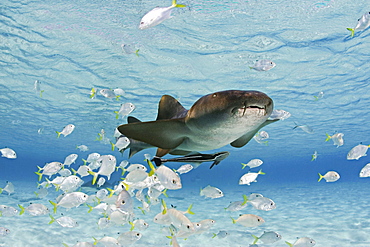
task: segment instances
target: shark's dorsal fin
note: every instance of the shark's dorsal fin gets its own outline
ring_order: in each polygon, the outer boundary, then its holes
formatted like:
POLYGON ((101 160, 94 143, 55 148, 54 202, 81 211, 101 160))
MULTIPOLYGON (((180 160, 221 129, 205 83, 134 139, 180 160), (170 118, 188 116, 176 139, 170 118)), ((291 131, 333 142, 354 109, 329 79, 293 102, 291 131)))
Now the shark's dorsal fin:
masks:
POLYGON ((279 120, 280 119, 275 119, 277 120, 266 120, 259 128, 252 132, 250 132, 244 135, 231 143, 231 146, 238 148, 242 147, 250 141, 259 130, 263 127, 279 120))
POLYGON ((128 116, 127 119, 128 123, 132 123, 141 122, 140 120, 134 117, 130 116, 128 116))
POLYGON ((162 149, 173 149, 180 145, 189 134, 189 130, 185 123, 184 118, 178 118, 180 119, 159 120, 157 121, 141 122, 126 124, 122 125, 118 127, 119 132, 129 138, 149 144, 162 149))
POLYGON ((166 119, 181 118, 186 116, 187 111, 176 99, 171 96, 167 95, 163 95, 159 103, 158 108, 158 113, 156 121, 157 120, 162 120, 166 119))

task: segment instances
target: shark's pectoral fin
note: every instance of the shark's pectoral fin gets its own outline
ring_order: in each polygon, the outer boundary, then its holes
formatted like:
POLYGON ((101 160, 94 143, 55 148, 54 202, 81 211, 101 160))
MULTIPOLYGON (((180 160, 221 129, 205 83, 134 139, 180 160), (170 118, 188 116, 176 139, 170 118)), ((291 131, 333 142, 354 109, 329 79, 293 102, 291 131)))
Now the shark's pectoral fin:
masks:
POLYGON ((259 130, 263 127, 279 120, 280 119, 275 119, 277 120, 267 120, 262 124, 254 131, 248 133, 239 138, 231 143, 231 146, 239 148, 242 147, 250 141, 259 130))
POLYGON ((122 125, 118 127, 119 132, 129 138, 139 141, 158 147, 162 149, 173 149, 180 145, 186 137, 188 133, 188 129, 185 123, 183 117, 179 119, 161 120, 157 121, 143 122, 135 122, 127 124, 122 125))
POLYGON ((267 120, 260 126, 258 130, 262 128, 263 127, 275 122, 279 121, 281 119, 274 119, 272 120, 267 120))
POLYGON ((248 133, 239 138, 231 143, 230 145, 234 147, 238 148, 242 147, 250 141, 257 132, 258 130, 257 131, 250 133, 248 133))

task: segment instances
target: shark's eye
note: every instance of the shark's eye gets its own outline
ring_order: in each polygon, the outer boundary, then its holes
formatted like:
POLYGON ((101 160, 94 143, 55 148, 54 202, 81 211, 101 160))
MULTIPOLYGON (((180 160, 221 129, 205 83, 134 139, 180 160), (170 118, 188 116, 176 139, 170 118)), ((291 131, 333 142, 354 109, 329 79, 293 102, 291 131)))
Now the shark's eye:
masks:
POLYGON ((212 96, 213 98, 217 97, 217 94, 215 92, 212 96))
POLYGON ((142 22, 139 24, 144 24, 144 22, 142 22))
POLYGON ((125 200, 122 200, 121 203, 123 205, 126 203, 125 200))
POLYGON ((176 184, 177 183, 175 179, 173 179, 172 182, 174 184, 176 184))

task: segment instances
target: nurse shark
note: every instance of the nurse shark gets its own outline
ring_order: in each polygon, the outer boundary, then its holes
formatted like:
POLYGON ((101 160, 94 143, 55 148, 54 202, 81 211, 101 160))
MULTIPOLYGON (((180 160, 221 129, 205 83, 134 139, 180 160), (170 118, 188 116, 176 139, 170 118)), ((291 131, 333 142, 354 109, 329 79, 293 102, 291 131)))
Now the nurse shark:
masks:
POLYGON ((279 120, 280 119, 268 119, 273 110, 273 100, 263 92, 254 91, 228 90, 212 93, 204 96, 197 100, 189 110, 185 109, 176 99, 168 95, 163 95, 159 103, 157 118, 155 121, 142 122, 136 118, 132 117, 128 117, 128 124, 121 125, 117 128, 119 132, 130 139, 131 143, 127 148, 130 148, 130 157, 139 151, 146 148, 153 147, 157 147, 156 157, 161 157, 167 154, 180 155, 187 155, 191 153, 211 150, 219 148, 229 144, 234 147, 239 148, 247 144, 260 129, 265 126, 279 120))

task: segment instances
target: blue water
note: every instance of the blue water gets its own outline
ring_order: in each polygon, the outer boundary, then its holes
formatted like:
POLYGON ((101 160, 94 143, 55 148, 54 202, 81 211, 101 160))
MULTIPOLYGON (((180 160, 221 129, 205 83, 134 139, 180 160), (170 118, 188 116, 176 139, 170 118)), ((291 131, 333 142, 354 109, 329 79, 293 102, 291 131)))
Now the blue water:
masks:
MULTIPOLYGON (((217 204, 221 209, 233 200, 240 200, 242 193, 263 192, 276 201, 290 193, 297 200, 307 197, 305 208, 296 209, 294 200, 279 201, 276 206, 290 208, 290 218, 312 222, 309 226, 294 225, 294 231, 281 232, 290 227, 276 218, 276 229, 270 222, 266 229, 279 231, 284 236, 277 246, 285 246, 284 241, 293 241, 297 237, 309 236, 317 241, 316 246, 369 246, 370 240, 365 234, 369 229, 366 195, 369 179, 357 177, 361 168, 370 162, 367 156, 355 161, 347 161, 346 156, 350 149, 360 143, 370 145, 369 125, 370 85, 369 46, 370 30, 356 33, 352 39, 346 28, 355 26, 358 18, 369 9, 367 1, 308 1, 199 1, 189 0, 179 1, 189 7, 173 10, 172 18, 155 27, 139 31, 138 25, 142 16, 156 6, 170 6, 170 1, 139 0, 131 1, 17 1, 3 0, 0 7, 0 148, 9 147, 17 152, 17 160, 0 158, 0 187, 5 187, 5 181, 12 181, 17 189, 13 195, 0 194, 1 204, 11 203, 14 207, 23 199, 31 198, 36 187, 37 167, 52 161, 63 161, 68 154, 76 153, 80 156, 73 167, 77 168, 89 153, 114 154, 119 162, 129 158, 95 139, 103 128, 112 141, 115 128, 127 120, 114 118, 122 103, 132 102, 136 107, 132 115, 143 121, 155 120, 158 101, 163 94, 172 95, 188 109, 199 98, 206 94, 229 89, 262 91, 272 98, 276 109, 282 109, 291 113, 292 117, 265 127, 270 136, 268 145, 261 145, 253 140, 240 150, 229 146, 209 152, 229 151, 231 156, 209 171, 209 164, 205 164, 183 177, 183 190, 173 192, 176 196, 193 195, 183 204, 184 211, 190 203, 199 204, 197 213, 204 216, 213 203, 195 196, 200 188, 210 184, 231 192, 217 204), (266 174, 249 187, 238 185, 238 180, 246 171, 239 165, 258 157, 265 162, 261 167, 266 174), (99 89, 122 88, 126 93, 119 100, 103 98, 99 93, 95 99, 89 99, 91 87, 99 89), (324 212, 339 217, 350 214, 354 217, 360 216, 357 222, 340 221, 330 222, 311 217, 312 210, 321 212, 322 207, 324 212), (335 184, 317 183, 318 174, 336 170, 342 176, 335 184), (276 67, 266 72, 250 70, 255 60, 269 59, 277 63, 276 67), (331 135, 336 132, 344 133, 344 145, 338 148, 330 141, 325 143, 326 133, 331 135), (71 122, 77 127, 70 136, 57 138, 56 132, 71 122), (315 130, 311 135, 293 127, 297 124, 307 124, 315 130), (41 81, 42 97, 33 88, 35 80, 41 81), (90 151, 82 152, 75 147, 82 144, 87 145, 90 151), (310 161, 315 150, 319 155, 316 161, 310 161), (319 232, 333 232, 327 239, 319 232), (314 100, 320 92, 325 92, 322 99, 314 100), (23 183, 34 187, 25 190, 23 183), (128 52, 122 49, 122 44, 129 48, 128 52), (338 229, 347 223, 351 227, 338 229), (325 196, 315 197, 321 191, 325 196), (138 57, 133 53, 139 48, 138 57), (269 194, 269 188, 277 194, 269 194)), ((51 233, 59 229, 47 226, 48 218, 19 218, 0 219, 0 227, 4 223, 13 232, 0 240, 6 246, 27 246, 27 236, 15 233, 15 228, 38 222, 40 229, 48 228, 51 233)), ((180 246, 208 246, 209 235, 193 240, 181 241, 180 246)), ((36 246, 61 246, 61 239, 53 243, 53 239, 43 242, 42 238, 29 242, 36 246)), ((162 235, 152 243, 144 236, 141 244, 168 245, 169 241, 162 235)), ((155 149, 148 149, 130 159, 130 163, 143 163, 144 153, 155 154, 155 149)), ((224 225, 235 231, 246 230, 233 226, 229 217, 223 217, 216 229, 224 225)), ((78 236, 64 240, 71 245, 77 241, 91 241, 91 233, 88 240, 78 236)), ((254 240, 249 236, 237 246, 247 246, 254 240)), ((220 242, 213 246, 233 246, 231 240, 220 242)), ((109 182, 113 184, 121 178, 117 171, 109 182)), ((48 200, 58 196, 52 193, 43 202, 49 206, 48 200)), ((82 219, 88 220, 88 215, 75 213, 82 219)), ((252 234, 260 235, 265 228, 261 228, 252 234)), ((159 229, 152 228, 151 236, 159 229)), ((180 165, 168 164, 174 168, 180 165)))

